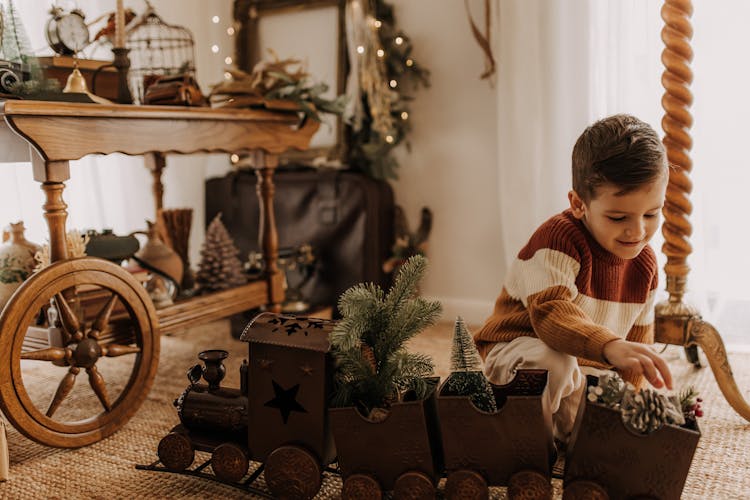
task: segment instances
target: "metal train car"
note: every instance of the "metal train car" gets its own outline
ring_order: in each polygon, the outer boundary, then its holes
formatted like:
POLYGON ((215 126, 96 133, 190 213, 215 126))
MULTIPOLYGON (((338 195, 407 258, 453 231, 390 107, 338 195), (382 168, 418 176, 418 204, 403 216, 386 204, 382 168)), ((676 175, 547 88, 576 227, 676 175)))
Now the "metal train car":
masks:
MULTIPOLYGON (((435 382, 433 394, 423 400, 394 403, 382 423, 370 421, 353 408, 328 408, 334 366, 328 338, 334 325, 333 321, 262 313, 248 325, 240 338, 248 343, 249 360, 240 367, 240 389, 221 387, 226 351, 204 351, 198 356, 204 363, 188 370, 190 386, 174 401, 181 423, 159 442, 157 455, 165 470, 212 478, 268 497, 266 492, 251 485, 262 473, 273 498, 312 499, 321 488, 323 470, 341 474, 343 499, 378 499, 391 489, 395 498, 436 498, 438 481, 446 477, 443 494, 448 499, 487 499, 490 486, 508 486, 508 499, 552 499, 551 477, 556 455, 552 437, 550 411, 544 404, 547 379, 546 370, 519 370, 515 379, 505 386, 492 386, 500 411, 490 414, 477 409, 468 397, 445 395, 435 382), (196 450, 210 453, 210 460, 191 470, 196 450), (250 473, 250 461, 261 463, 250 473)), ((580 471, 575 474, 576 486, 564 498, 608 498, 601 477, 582 484, 580 471)), ((639 478, 631 478, 630 484, 638 484, 639 478)))

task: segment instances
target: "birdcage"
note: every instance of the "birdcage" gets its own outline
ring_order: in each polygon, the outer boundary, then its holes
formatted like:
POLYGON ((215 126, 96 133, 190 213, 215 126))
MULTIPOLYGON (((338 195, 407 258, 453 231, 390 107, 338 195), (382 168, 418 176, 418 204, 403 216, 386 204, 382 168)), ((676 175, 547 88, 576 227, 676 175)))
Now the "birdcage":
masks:
POLYGON ((137 103, 142 103, 146 87, 161 75, 185 73, 195 77, 195 67, 194 42, 192 34, 189 30, 183 27, 166 23, 156 12, 152 5, 146 0, 147 10, 127 27, 127 47, 130 51, 129 55, 131 64, 129 72, 129 76, 131 91, 137 103))

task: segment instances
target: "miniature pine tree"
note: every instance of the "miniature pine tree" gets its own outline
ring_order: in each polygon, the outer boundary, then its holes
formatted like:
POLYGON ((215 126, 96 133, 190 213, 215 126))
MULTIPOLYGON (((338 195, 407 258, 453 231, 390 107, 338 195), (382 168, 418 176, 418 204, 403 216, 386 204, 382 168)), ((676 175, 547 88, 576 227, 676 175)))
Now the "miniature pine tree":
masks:
POLYGON ((427 259, 422 256, 414 256, 406 261, 397 274, 393 286, 387 294, 378 286, 371 283, 355 285, 342 294, 338 303, 342 317, 331 333, 332 354, 336 362, 335 385, 332 400, 332 407, 357 406, 363 414, 369 416, 374 409, 387 407, 404 393, 412 391, 417 398, 425 398, 431 387, 426 378, 433 373, 433 364, 430 358, 422 354, 407 352, 405 343, 423 329, 438 320, 442 307, 438 301, 428 301, 416 295, 417 286, 426 269, 427 259))
POLYGON ((442 394, 451 395, 470 396, 471 401, 478 409, 488 412, 497 411, 496 401, 490 384, 481 369, 481 364, 479 356, 471 335, 466 327, 462 318, 458 317, 455 323, 451 359, 451 372, 443 387, 442 394))
POLYGON ((221 221, 221 213, 212 220, 207 229, 205 240, 201 252, 201 259, 196 277, 196 281, 200 289, 204 291, 214 291, 227 289, 245 284, 247 280, 242 268, 242 264, 238 257, 239 252, 227 230, 221 221))

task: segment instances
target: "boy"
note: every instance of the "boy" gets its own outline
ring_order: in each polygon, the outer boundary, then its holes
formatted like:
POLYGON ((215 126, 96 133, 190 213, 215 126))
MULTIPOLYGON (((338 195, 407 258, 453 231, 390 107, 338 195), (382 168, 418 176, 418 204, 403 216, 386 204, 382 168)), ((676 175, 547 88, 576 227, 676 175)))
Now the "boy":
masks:
POLYGON ((492 315, 473 337, 485 363, 485 372, 491 382, 498 384, 509 383, 518 368, 542 368, 548 370, 548 394, 556 438, 564 443, 568 440, 585 380, 579 364, 600 369, 614 369, 637 386, 644 376, 655 387, 672 387, 671 374, 664 360, 644 344, 653 343, 654 299, 658 277, 655 253, 647 243, 658 229, 668 180, 668 170, 665 150, 655 131, 647 124, 630 115, 616 115, 601 120, 588 127, 577 140, 572 153, 573 188, 568 194, 570 208, 546 221, 536 231, 511 266, 492 315))

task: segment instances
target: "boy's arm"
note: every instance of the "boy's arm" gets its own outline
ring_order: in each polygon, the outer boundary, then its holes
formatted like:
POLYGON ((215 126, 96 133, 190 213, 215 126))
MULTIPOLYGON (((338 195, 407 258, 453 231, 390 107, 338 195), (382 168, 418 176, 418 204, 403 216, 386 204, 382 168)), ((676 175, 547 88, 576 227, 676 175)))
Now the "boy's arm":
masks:
POLYGON ((529 298, 529 309, 532 325, 539 338, 552 348, 565 353, 614 366, 619 371, 628 379, 635 380, 643 376, 655 387, 659 388, 665 385, 672 390, 672 377, 666 362, 648 346, 641 343, 622 339, 605 327, 594 323, 576 304, 565 298, 566 292, 556 287, 544 291, 529 298))

